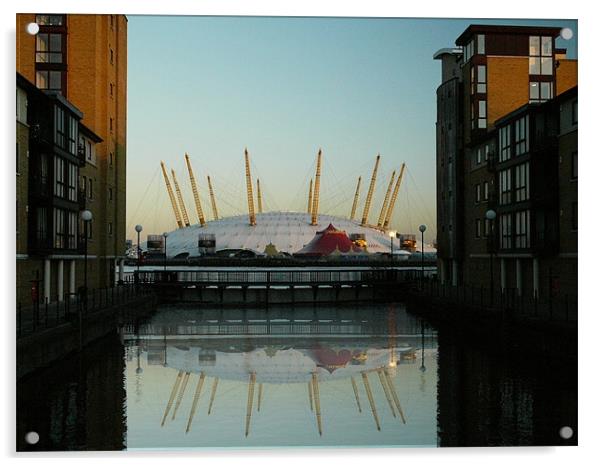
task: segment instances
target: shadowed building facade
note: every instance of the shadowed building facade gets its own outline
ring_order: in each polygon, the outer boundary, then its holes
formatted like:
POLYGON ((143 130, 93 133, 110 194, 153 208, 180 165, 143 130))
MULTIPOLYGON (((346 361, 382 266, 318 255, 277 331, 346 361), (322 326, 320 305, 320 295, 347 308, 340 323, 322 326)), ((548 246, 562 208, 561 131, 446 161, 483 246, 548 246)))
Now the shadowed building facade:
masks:
MULTIPOLYGON (((116 271, 125 253, 126 140, 127 50, 127 18, 122 15, 72 15, 18 14, 16 20, 17 35, 16 68, 21 77, 49 95, 59 96, 79 112, 80 125, 72 131, 67 127, 65 135, 76 137, 74 142, 78 156, 82 161, 77 171, 76 191, 82 195, 80 207, 90 210, 93 216, 88 235, 88 286, 92 288, 112 286, 116 271), (29 35, 25 27, 32 22, 39 24, 39 32, 35 35, 29 35)), ((45 250, 30 250, 21 233, 33 219, 24 188, 18 187, 17 216, 19 220, 17 244, 17 300, 26 304, 31 302, 30 291, 32 280, 40 279, 40 299, 63 300, 63 294, 83 285, 83 255, 80 247, 66 254, 56 248, 45 250), (74 286, 60 285, 72 279, 67 275, 73 266, 74 286)), ((25 163, 31 162, 27 155, 27 148, 23 145, 19 147, 22 173, 25 163)), ((49 225, 49 233, 53 241, 59 224, 53 220, 49 225)), ((25 124, 21 127, 17 125, 18 141, 29 129, 25 124)), ((79 224, 76 235, 81 242, 83 232, 83 225, 79 224)))
POLYGON ((457 48, 441 49, 433 57, 442 61, 442 83, 437 90, 437 162, 438 270, 441 281, 452 285, 489 286, 493 269, 494 288, 547 298, 563 295, 576 295, 577 241, 576 237, 577 89, 577 60, 566 59, 566 50, 554 47, 561 28, 471 25, 456 39, 457 48), (490 209, 497 213, 493 222, 485 216, 490 209), (575 217, 574 225, 566 220, 575 217), (574 162, 574 174, 569 172, 574 162))

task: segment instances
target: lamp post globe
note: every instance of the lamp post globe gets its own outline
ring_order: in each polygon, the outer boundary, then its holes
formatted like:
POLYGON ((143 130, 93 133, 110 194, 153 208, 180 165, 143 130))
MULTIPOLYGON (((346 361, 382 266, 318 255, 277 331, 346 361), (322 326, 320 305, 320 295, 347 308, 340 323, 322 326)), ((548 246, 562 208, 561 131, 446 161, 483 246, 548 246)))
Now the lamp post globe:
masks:
POLYGON ((164 232, 162 236, 163 236, 164 240, 164 272, 168 271, 167 270, 167 243, 168 233, 166 232, 164 232))
POLYGON ((423 282, 424 278, 424 233, 427 229, 426 225, 422 224, 419 226, 419 230, 421 233, 421 283, 423 282))
POLYGON ((140 245, 140 234, 143 229, 142 225, 138 224, 135 226, 135 230, 137 233, 137 267, 136 282, 138 281, 139 277, 141 252, 140 245))
POLYGON ((394 238, 396 237, 397 233, 395 230, 392 230, 388 232, 390 239, 390 249, 391 263, 392 266, 393 262, 393 252, 394 246, 393 241, 394 243, 394 238))
POLYGON ((85 222, 89 222, 93 219, 93 215, 91 211, 89 210, 84 210, 80 212, 80 218, 85 222))
POLYGON ((494 280, 493 275, 493 252, 494 246, 493 227, 492 222, 494 222, 497 216, 496 212, 491 209, 486 211, 485 215, 486 219, 490 221, 489 232, 489 241, 490 263, 490 304, 493 304, 494 280))

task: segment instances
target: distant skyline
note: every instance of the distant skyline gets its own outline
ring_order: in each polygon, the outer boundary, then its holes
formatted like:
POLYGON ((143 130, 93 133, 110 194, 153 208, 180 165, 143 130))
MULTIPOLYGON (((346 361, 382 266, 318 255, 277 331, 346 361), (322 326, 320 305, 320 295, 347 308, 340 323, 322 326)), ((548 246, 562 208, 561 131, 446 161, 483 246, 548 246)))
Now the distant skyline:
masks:
POLYGON ((427 224, 426 241, 431 242, 436 234, 435 151, 436 89, 440 82, 440 62, 432 59, 438 49, 454 46, 455 40, 469 24, 547 25, 572 28, 574 35, 569 42, 558 38, 556 46, 567 48, 568 58, 577 58, 578 33, 576 20, 544 20, 416 19, 151 16, 128 16, 128 135, 127 238, 135 238, 134 225, 143 224, 143 241, 148 234, 174 230, 176 225, 159 167, 161 159, 176 172, 191 219, 197 219, 183 154, 189 153, 200 189, 206 217, 211 218, 206 176, 211 175, 221 216, 247 213, 243 154, 246 146, 251 156, 253 177, 261 180, 265 210, 306 210, 309 179, 313 176, 318 148, 323 150, 320 212, 348 217, 358 176, 362 175, 362 207, 377 152, 382 155, 378 180, 370 217, 377 217, 391 172, 405 162, 408 168, 392 220, 392 228, 404 233, 417 233, 418 224, 427 224))

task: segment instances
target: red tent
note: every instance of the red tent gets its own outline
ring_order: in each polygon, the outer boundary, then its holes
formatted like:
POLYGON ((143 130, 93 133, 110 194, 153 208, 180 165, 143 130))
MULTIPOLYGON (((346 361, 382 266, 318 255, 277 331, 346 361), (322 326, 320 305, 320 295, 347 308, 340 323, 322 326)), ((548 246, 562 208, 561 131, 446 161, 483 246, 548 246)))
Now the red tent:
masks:
POLYGON ((318 231, 313 239, 299 251, 295 255, 314 257, 320 257, 328 255, 338 250, 341 253, 355 252, 359 253, 363 252, 361 248, 357 246, 350 240, 345 231, 336 229, 331 223, 327 228, 321 231, 318 231))

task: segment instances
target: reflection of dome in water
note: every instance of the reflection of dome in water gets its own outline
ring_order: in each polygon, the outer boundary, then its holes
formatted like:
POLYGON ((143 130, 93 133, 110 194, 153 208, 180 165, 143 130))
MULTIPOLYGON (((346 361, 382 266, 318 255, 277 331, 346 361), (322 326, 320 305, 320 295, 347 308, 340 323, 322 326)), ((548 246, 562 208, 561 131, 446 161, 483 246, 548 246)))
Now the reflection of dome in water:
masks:
POLYGON ((187 372, 196 373, 204 372, 207 376, 230 380, 248 381, 250 372, 255 372, 257 383, 296 383, 310 381, 312 373, 316 373, 320 382, 358 375, 363 371, 389 365, 391 349, 370 348, 359 352, 343 348, 339 349, 319 348, 308 350, 286 349, 269 349, 259 348, 248 352, 230 353, 215 351, 215 359, 209 364, 204 361, 197 346, 185 351, 170 345, 167 349, 167 359, 169 367, 187 372), (354 361, 354 356, 361 356, 361 365, 354 361))
MULTIPOLYGON (((190 257, 199 256, 198 244, 199 234, 207 235, 215 235, 216 245, 216 250, 229 249, 248 249, 263 253, 268 245, 272 244, 279 251, 286 252, 292 254, 297 252, 314 240, 316 233, 325 229, 331 224, 337 229, 343 231, 349 236, 356 234, 365 235, 367 246, 367 251, 371 253, 385 253, 390 252, 390 238, 386 232, 366 226, 361 226, 358 221, 353 221, 346 218, 322 214, 318 216, 318 225, 312 227, 310 214, 295 212, 270 212, 256 214, 256 226, 250 226, 248 215, 233 216, 209 222, 203 227, 197 224, 175 230, 169 233, 167 244, 169 257, 173 257, 178 254, 188 253, 190 257)), ((425 251, 432 251, 432 248, 425 247, 425 251)), ((399 244, 396 240, 394 247, 398 248, 399 244)))

